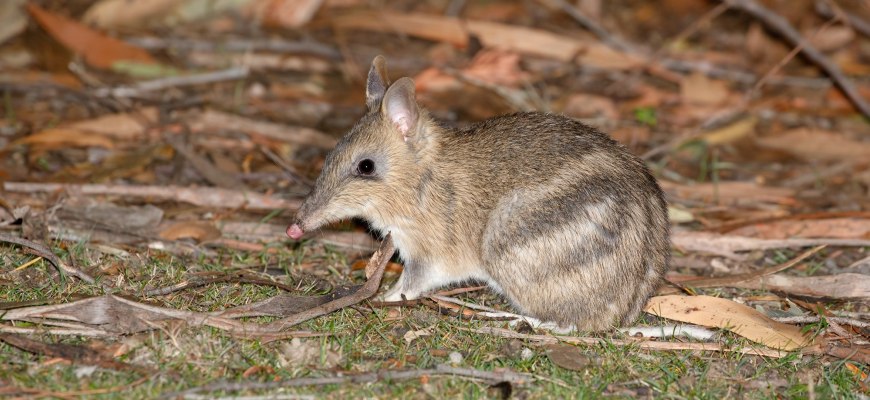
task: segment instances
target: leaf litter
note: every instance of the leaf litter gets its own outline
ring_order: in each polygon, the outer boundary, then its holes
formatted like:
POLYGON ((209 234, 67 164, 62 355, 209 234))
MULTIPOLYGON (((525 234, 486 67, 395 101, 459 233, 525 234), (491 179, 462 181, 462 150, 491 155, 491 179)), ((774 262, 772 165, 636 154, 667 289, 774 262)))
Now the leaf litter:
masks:
MULTIPOLYGON (((718 352, 770 359, 804 355, 802 388, 812 390, 836 372, 850 381, 823 389, 866 391, 868 300, 868 162, 866 111, 857 93, 869 93, 865 82, 838 73, 860 75, 864 36, 859 35, 863 11, 828 14, 811 8, 799 18, 783 9, 757 8, 755 0, 727 1, 718 11, 677 4, 596 6, 594 2, 544 2, 531 19, 527 4, 452 2, 445 12, 432 3, 378 8, 361 1, 242 1, 216 8, 196 8, 197 2, 126 2, 103 0, 87 9, 5 2, 0 15, 9 20, 3 38, 13 44, 0 50, 0 71, 8 105, 0 121, 0 219, 4 289, 3 340, 28 352, 106 369, 146 374, 103 389, 109 393, 136 389, 152 372, 135 361, 50 341, 65 336, 121 341, 147 333, 170 339, 209 328, 269 345, 274 359, 241 368, 243 378, 280 376, 275 367, 313 371, 320 379, 281 374, 284 383, 191 383, 190 393, 256 390, 323 384, 415 379, 446 375, 509 384, 512 390, 555 391, 589 380, 546 370, 546 366, 605 374, 614 369, 600 349, 615 346, 662 360, 668 352, 718 352), (395 305, 363 300, 375 294, 381 271, 351 263, 377 250, 376 240, 358 225, 336 225, 310 236, 300 245, 286 246, 283 223, 296 210, 336 139, 362 112, 361 65, 385 51, 401 75, 415 76, 422 103, 451 125, 515 110, 553 109, 602 127, 649 161, 673 205, 675 259, 691 258, 719 276, 698 276, 676 267, 640 325, 602 336, 562 335, 528 323, 485 290, 450 291, 395 305), (368 324, 404 324, 410 312, 379 320, 381 309, 400 306, 436 315, 424 325, 410 326, 396 339, 404 347, 381 354, 384 338, 365 336, 382 328, 338 328, 333 310, 368 324), (473 350, 487 347, 485 337, 520 341, 527 352, 496 361, 473 350), (470 368, 437 364, 425 356, 432 347, 456 349, 470 368), (384 369, 378 358, 428 360, 407 371, 384 369), (5 61, 21 48, 40 61, 15 70, 5 61), (49 35, 35 42, 22 28, 31 17, 49 35), (261 25, 290 34, 273 37, 248 28, 261 25), (807 360, 845 359, 837 370, 807 360), (828 26, 831 15, 847 15, 851 23, 828 26), (365 287, 346 277, 358 270, 365 270, 365 287), (38 50, 47 39, 67 54, 38 50), (826 247, 794 257, 792 251, 819 245, 826 247), (500 365, 545 376, 490 369, 500 365), (807 60, 792 59, 788 52, 805 52, 807 60), (733 36, 747 41, 724 39, 725 26, 733 36), (156 26, 172 34, 155 38, 156 26)), ((695 384, 657 386, 656 393, 688 396, 695 384)), ((772 378, 772 391, 781 396, 798 378, 772 378)), ((644 395, 637 386, 606 383, 606 391, 644 395)), ((390 279, 402 270, 382 253, 377 257, 390 279)), ((743 390, 751 384, 723 380, 708 387, 743 390)), ((424 383, 426 394, 449 395, 451 388, 424 383)), ((58 394, 22 386, 2 393, 58 394)), ((140 342, 123 354, 150 354, 140 342)), ((718 369, 730 365, 725 356, 713 362, 718 369)))

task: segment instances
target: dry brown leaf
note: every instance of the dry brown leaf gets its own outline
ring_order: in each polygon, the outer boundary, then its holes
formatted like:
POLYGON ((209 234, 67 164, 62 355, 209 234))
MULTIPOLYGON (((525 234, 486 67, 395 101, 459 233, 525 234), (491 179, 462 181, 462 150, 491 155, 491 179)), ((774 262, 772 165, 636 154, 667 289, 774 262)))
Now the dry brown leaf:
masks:
POLYGON ((777 322, 750 307, 725 299, 707 296, 687 296, 672 295, 668 296, 657 296, 650 299, 645 308, 646 312, 668 319, 710 327, 714 327, 728 330, 755 342, 777 349, 786 350, 794 350, 810 344, 810 339, 804 335, 799 327, 777 322))
POLYGON ((96 31, 78 22, 63 16, 52 13, 41 8, 33 3, 27 3, 27 9, 45 30, 56 40, 75 53, 81 54, 87 63, 98 68, 109 69, 118 62, 122 61, 146 64, 156 64, 155 60, 146 51, 96 31))
POLYGON ((752 182, 726 181, 725 182, 684 185, 668 181, 659 181, 662 188, 670 195, 676 198, 699 201, 707 203, 729 204, 733 205, 742 204, 769 203, 787 205, 792 205, 796 203, 794 197, 796 193, 794 189, 786 188, 761 186, 752 182))
POLYGON ((870 246, 870 240, 860 239, 811 238, 775 239, 763 239, 732 235, 723 235, 706 232, 679 230, 673 230, 671 240, 674 246, 685 251, 710 253, 733 259, 744 259, 737 252, 783 248, 792 248, 814 246, 825 244, 840 246, 870 246))
POLYGON ((105 29, 111 29, 121 27, 129 28, 146 24, 169 14, 179 6, 179 2, 175 0, 102 0, 95 3, 87 10, 82 18, 83 22, 105 29))
POLYGON ((96 118, 72 123, 64 126, 67 128, 81 131, 84 134, 98 134, 125 141, 135 140, 142 137, 149 125, 157 123, 158 119, 158 111, 156 107, 147 107, 131 112, 104 115, 96 118))
POLYGON ((720 145, 735 142, 752 134, 758 121, 755 116, 749 116, 717 129, 712 130, 705 133, 701 136, 702 140, 709 145, 720 145))
POLYGON ((870 300, 870 276, 864 274, 850 273, 842 273, 844 274, 802 277, 783 275, 776 275, 766 276, 758 280, 742 282, 732 286, 736 287, 789 293, 789 294, 816 298, 861 301, 870 300))
POLYGON ((747 226, 728 232, 731 234, 749 237, 779 239, 796 237, 803 238, 821 237, 838 238, 857 238, 870 239, 870 219, 856 218, 830 218, 826 219, 798 220, 785 220, 747 226))
MULTIPOLYGON (((491 84, 512 87, 518 87, 528 79, 528 74, 519 67, 520 57, 517 53, 507 52, 499 50, 482 50, 460 73, 464 76, 491 84)), ((433 67, 424 70, 413 78, 418 92, 443 92, 462 89, 463 83, 454 76, 446 73, 437 68, 433 67)))
POLYGON ((221 231, 215 227, 213 223, 202 221, 184 221, 177 222, 161 230, 158 235, 161 239, 168 240, 193 239, 199 242, 203 242, 215 240, 221 237, 221 231))
POLYGON ((12 143, 33 145, 49 149, 71 147, 93 147, 114 148, 114 142, 110 139, 103 136, 91 134, 72 128, 50 128, 22 138, 12 143))
POLYGON ((779 135, 757 138, 756 142, 761 146, 787 152, 801 158, 809 160, 834 161, 840 161, 845 159, 866 160, 870 159, 870 142, 852 140, 840 133, 808 128, 798 128, 779 135))
POLYGON ((356 13, 335 17, 332 22, 337 28, 350 29, 363 29, 391 33, 397 32, 434 41, 444 41, 460 47, 467 47, 470 34, 476 36, 484 46, 555 59, 568 62, 576 58, 580 64, 601 68, 628 69, 641 65, 642 59, 637 56, 616 51, 599 42, 582 40, 553 33, 548 31, 487 21, 469 20, 423 14, 402 14, 387 12, 377 13, 356 13))
POLYGON ((298 28, 303 26, 309 22, 322 5, 323 0, 258 0, 253 2, 249 6, 249 11, 259 20, 263 21, 264 25, 276 27, 293 28, 298 28))
POLYGON ((836 50, 845 46, 855 38, 855 33, 852 28, 845 26, 832 26, 819 31, 810 33, 805 35, 811 44, 819 50, 826 52, 836 50))
POLYGON ((263 137, 284 142, 313 146, 328 149, 333 148, 338 141, 331 136, 312 128, 297 126, 291 126, 256 120, 213 110, 208 110, 204 112, 195 114, 190 116, 188 122, 191 130, 195 132, 214 130, 215 131, 224 131, 228 130, 237 131, 256 137, 263 137))
POLYGON ((558 344, 549 344, 544 347, 551 362, 556 365, 562 368, 575 371, 582 371, 586 369, 591 362, 588 356, 583 353, 578 347, 570 344, 556 343, 558 344))
POLYGON ((707 105, 719 105, 726 101, 730 93, 729 89, 725 83, 721 81, 711 79, 702 73, 696 72, 683 79, 680 86, 680 90, 683 101, 690 104, 707 105))

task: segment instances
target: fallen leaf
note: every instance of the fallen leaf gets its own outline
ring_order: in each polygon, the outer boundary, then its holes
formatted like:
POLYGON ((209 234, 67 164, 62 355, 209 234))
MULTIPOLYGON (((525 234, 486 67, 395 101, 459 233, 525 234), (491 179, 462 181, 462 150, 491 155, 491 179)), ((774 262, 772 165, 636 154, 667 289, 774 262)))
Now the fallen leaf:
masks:
POLYGON ((805 36, 811 44, 819 50, 825 52, 833 51, 845 46, 855 38, 855 32, 851 27, 845 26, 829 26, 827 28, 806 34, 805 36))
POLYGON ((708 105, 718 105, 723 103, 728 97, 730 92, 726 84, 722 81, 710 79, 702 73, 696 72, 683 79, 680 86, 680 91, 683 101, 691 104, 708 105))
POLYGON ((82 19, 85 23, 104 29, 111 29, 121 27, 129 28, 143 25, 150 23, 172 13, 182 2, 175 0, 102 0, 94 3, 85 13, 82 19))
POLYGON ((263 21, 263 24, 267 26, 289 28, 298 28, 303 26, 309 22, 322 5, 323 0, 258 0, 251 3, 248 10, 259 20, 263 21))
POLYGON ((728 258, 740 260, 746 258, 736 253, 753 250, 765 250, 781 248, 791 248, 813 246, 825 244, 840 246, 870 246, 870 240, 860 239, 813 238, 763 239, 732 235, 722 235, 713 233, 682 230, 673 230, 671 240, 675 247, 687 252, 702 252, 719 255, 728 258))
POLYGON ((13 144, 23 144, 39 146, 40 148, 51 149, 71 147, 94 147, 113 148, 115 145, 112 140, 103 136, 90 134, 71 128, 50 128, 25 137, 13 142, 13 144))
POLYGON ((52 13, 32 3, 28 3, 26 7, 29 12, 52 37, 73 52, 81 55, 87 63, 97 68, 110 69, 119 61, 134 62, 144 64, 156 64, 155 60, 146 51, 96 31, 78 22, 66 17, 52 13))
POLYGON ((184 221, 175 223, 161 230, 158 235, 161 239, 168 240, 193 239, 200 243, 215 240, 221 237, 221 231, 215 227, 213 223, 202 221, 184 221))
POLYGON ((426 336, 431 336, 435 325, 425 328, 417 330, 410 330, 403 335, 403 339, 406 341, 406 345, 410 345, 413 341, 419 338, 426 336))
POLYGON ((745 204, 769 203, 787 205, 792 205, 797 202, 794 198, 796 191, 790 188, 772 187, 761 186, 753 182, 727 181, 715 183, 706 183, 687 185, 661 180, 660 184, 664 191, 675 198, 699 201, 707 203, 728 204, 732 205, 745 204))
POLYGON ((774 239, 826 237, 831 238, 857 238, 870 239, 870 219, 858 218, 829 218, 827 219, 793 220, 784 220, 761 224, 750 225, 728 232, 731 234, 749 237, 774 239))
POLYGON ((866 160, 870 158, 870 142, 860 141, 849 139, 845 134, 809 128, 798 128, 778 135, 756 138, 756 142, 760 146, 783 151, 803 159, 827 161, 839 161, 846 159, 866 160))
POLYGON ((758 121, 755 116, 749 116, 717 129, 709 131, 701 135, 700 139, 709 145, 721 145, 735 142, 754 133, 754 129, 758 121))
POLYGON ((588 356, 587 356, 576 346, 568 344, 557 343, 546 345, 545 348, 548 357, 552 363, 562 368, 575 371, 582 371, 586 369, 591 362, 588 356))
POLYGON ((548 31, 500 23, 421 14, 402 14, 386 12, 376 13, 355 13, 335 17, 332 21, 335 27, 346 29, 363 29, 391 33, 399 32, 424 39, 447 42, 459 47, 467 47, 471 35, 477 37, 485 47, 502 49, 564 61, 570 61, 576 58, 579 64, 608 69, 629 69, 641 65, 643 61, 640 57, 614 50, 596 41, 588 41, 556 34, 548 31))
POLYGON ((306 127, 285 125, 261 121, 207 109, 205 112, 194 114, 189 117, 188 124, 192 132, 211 131, 238 131, 256 137, 261 137, 291 143, 313 146, 328 149, 333 148, 337 142, 335 138, 318 130, 306 127))
POLYGON ((671 295, 669 296, 657 296, 650 299, 644 310, 651 314, 668 319, 710 327, 715 327, 728 330, 755 342, 780 350, 794 350, 810 344, 810 339, 803 334, 800 327, 777 322, 750 307, 725 299, 707 296, 687 296, 671 295))
POLYGON ((774 275, 762 277, 761 279, 743 282, 730 286, 751 289, 759 289, 763 290, 788 293, 793 295, 816 298, 845 300, 864 301, 870 299, 870 276, 864 274, 850 273, 843 274, 801 277, 782 275, 774 275))

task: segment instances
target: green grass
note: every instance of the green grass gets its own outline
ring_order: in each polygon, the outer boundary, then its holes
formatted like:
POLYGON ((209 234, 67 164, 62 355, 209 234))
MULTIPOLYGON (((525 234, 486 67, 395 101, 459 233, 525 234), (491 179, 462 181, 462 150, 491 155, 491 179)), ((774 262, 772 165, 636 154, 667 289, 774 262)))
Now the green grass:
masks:
MULTIPOLYGON (((308 364, 284 364, 289 340, 266 343, 233 338, 218 329, 177 324, 126 337, 99 339, 34 335, 31 339, 97 348, 106 347, 106 355, 122 344, 130 349, 116 360, 158 371, 142 383, 140 373, 74 365, 31 354, 0 342, 0 385, 60 392, 118 388, 97 398, 149 398, 222 380, 234 382, 268 382, 304 377, 332 376, 339 371, 349 374, 391 369, 423 369, 449 362, 447 354, 455 351, 464 355, 460 367, 488 370, 503 368, 536 376, 533 383, 512 388, 514 398, 599 398, 603 394, 617 398, 643 397, 709 399, 732 398, 807 398, 809 382, 817 398, 856 398, 861 389, 858 379, 843 361, 793 354, 778 360, 732 353, 656 352, 609 344, 606 339, 597 345, 578 347, 592 362, 582 371, 567 370, 553 364, 542 347, 521 340, 518 345, 530 348, 534 355, 527 360, 507 349, 510 340, 460 330, 486 326, 507 326, 502 322, 461 320, 421 306, 399 309, 399 315, 390 317, 388 308, 368 308, 365 304, 306 322, 293 329, 325 333, 329 336, 302 339, 304 345, 317 350, 319 355, 308 364), (421 337, 408 344, 403 337, 406 331, 432 327, 431 335, 421 337), (323 365, 329 354, 340 354, 337 365, 323 365)), ((313 251, 310 245, 274 254, 219 251, 216 257, 186 258, 150 250, 124 259, 95 252, 82 245, 54 249, 64 260, 75 259, 76 264, 115 272, 101 278, 117 291, 136 295, 147 288, 170 285, 185 279, 186 274, 207 271, 228 271, 243 268, 301 287, 297 295, 321 294, 312 282, 317 279, 336 284, 361 283, 362 271, 350 271, 346 257, 335 251, 313 251)), ((208 397, 225 395, 296 394, 330 398, 499 398, 503 393, 486 382, 464 378, 442 376, 404 381, 302 387, 261 391, 204 394, 208 397)), ((11 271, 34 257, 16 247, 0 246, 3 284, 0 288, 0 302, 42 299, 55 303, 102 293, 96 287, 75 282, 66 287, 49 278, 50 265, 43 260, 22 271, 11 271)), ((275 288, 246 284, 215 284, 144 300, 170 307, 199 311, 211 311, 262 300, 280 293, 275 288)), ((468 300, 507 307, 492 293, 482 292, 467 295, 468 300)), ((743 339, 725 332, 722 341, 733 346, 749 345, 743 339)), ((645 316, 638 323, 663 323, 654 317, 645 316)), ((773 259, 789 258, 787 254, 774 254, 773 259)), ((867 365, 856 365, 866 372, 867 365)))

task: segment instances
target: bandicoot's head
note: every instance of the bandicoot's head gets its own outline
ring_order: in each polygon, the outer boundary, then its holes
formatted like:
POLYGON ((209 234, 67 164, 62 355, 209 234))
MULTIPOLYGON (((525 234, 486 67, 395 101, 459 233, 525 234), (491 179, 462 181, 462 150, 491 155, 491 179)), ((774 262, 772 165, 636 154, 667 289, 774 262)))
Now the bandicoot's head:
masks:
POLYGON ((367 77, 366 95, 367 113, 336 146, 327 157, 324 166, 312 192, 307 197, 296 215, 294 223, 287 228, 287 235, 297 240, 305 233, 332 222, 355 217, 366 219, 377 229, 386 229, 405 214, 414 212, 416 199, 415 189, 419 181, 420 172, 434 146, 432 142, 434 130, 425 111, 420 109, 415 100, 414 82, 409 78, 401 78, 390 86, 383 56, 376 56, 367 77))

